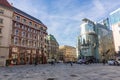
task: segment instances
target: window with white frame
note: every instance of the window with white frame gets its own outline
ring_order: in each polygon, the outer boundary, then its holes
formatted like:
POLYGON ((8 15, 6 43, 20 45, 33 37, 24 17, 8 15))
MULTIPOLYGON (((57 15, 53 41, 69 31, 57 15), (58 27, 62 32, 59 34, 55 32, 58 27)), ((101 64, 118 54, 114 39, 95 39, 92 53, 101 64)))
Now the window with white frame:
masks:
POLYGON ((28 33, 28 38, 30 38, 30 33, 28 33))
POLYGON ((28 28, 28 31, 30 31, 30 28, 28 28))
POLYGON ((21 39, 21 44, 24 45, 24 39, 21 39))
POLYGON ((25 29, 25 27, 26 26, 22 25, 22 29, 25 29))
POLYGON ((14 31, 15 35, 17 35, 19 34, 19 30, 15 29, 15 33, 14 31))
POLYGON ((24 37, 25 36, 25 32, 23 31, 22 33, 22 37, 24 37))
POLYGON ((20 24, 19 23, 15 23, 15 27, 16 27, 20 28, 20 24))
POLYGON ((14 44, 18 44, 18 38, 16 37, 14 37, 14 44))

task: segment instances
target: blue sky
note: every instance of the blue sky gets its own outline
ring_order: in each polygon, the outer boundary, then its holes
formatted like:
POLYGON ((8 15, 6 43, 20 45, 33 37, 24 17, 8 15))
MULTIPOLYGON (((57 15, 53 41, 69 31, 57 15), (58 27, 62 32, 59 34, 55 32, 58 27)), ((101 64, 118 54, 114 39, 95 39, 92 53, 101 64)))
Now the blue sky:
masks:
POLYGON ((98 21, 105 18, 105 17, 109 15, 109 13, 120 7, 120 0, 7 0, 11 3, 13 3, 13 6, 35 17, 41 20, 48 28, 48 32, 49 34, 53 34, 57 40, 60 46, 61 45, 65 45, 76 46, 77 38, 80 32, 80 28, 81 20, 84 18, 88 18, 94 21, 98 21))

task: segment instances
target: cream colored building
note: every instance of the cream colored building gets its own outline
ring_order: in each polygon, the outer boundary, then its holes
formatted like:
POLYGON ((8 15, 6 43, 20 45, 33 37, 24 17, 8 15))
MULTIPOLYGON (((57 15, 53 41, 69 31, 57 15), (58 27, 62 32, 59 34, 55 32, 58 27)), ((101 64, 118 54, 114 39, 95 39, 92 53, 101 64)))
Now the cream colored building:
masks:
POLYGON ((120 21, 119 23, 112 25, 112 28, 114 39, 115 50, 116 52, 120 51, 120 21))
POLYGON ((66 62, 71 61, 77 61, 77 59, 76 48, 71 46, 63 45, 65 46, 60 46, 59 49, 61 53, 62 51, 64 61, 66 62))
POLYGON ((112 28, 114 41, 115 49, 116 52, 120 54, 120 8, 118 8, 118 9, 110 13, 110 23, 112 28))
MULTIPOLYGON (((7 58, 8 60, 9 55, 9 44, 11 44, 11 39, 12 29, 11 25, 12 27, 12 20, 13 12, 11 6, 11 4, 10 6, 7 2, 5 5, 2 5, 0 4, 0 66, 1 66, 5 65, 6 61, 7 58), (7 6, 9 7, 6 7, 7 6)), ((0 2, 1 4, 2 0, 0 0, 0 2)))

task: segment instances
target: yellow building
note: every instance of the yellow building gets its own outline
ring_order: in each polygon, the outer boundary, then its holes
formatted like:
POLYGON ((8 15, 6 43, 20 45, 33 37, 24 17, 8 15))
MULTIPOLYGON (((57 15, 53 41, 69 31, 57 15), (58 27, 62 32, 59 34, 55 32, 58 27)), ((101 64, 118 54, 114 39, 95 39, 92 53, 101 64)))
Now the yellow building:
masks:
POLYGON ((76 48, 71 46, 63 45, 65 46, 61 46, 60 45, 59 50, 63 55, 63 59, 65 62, 72 61, 77 61, 77 59, 76 48))

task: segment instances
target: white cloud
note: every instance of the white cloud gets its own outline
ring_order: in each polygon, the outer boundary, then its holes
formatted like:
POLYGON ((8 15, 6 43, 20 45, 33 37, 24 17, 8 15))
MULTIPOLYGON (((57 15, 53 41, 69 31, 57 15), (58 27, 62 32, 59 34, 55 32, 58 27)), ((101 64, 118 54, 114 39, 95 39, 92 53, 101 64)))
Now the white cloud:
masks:
POLYGON ((120 5, 120 4, 119 0, 113 1, 115 0, 87 0, 86 2, 84 1, 80 3, 78 2, 81 0, 52 0, 47 4, 46 0, 9 0, 9 2, 13 2, 13 5, 18 8, 30 14, 31 15, 36 17, 42 21, 48 27, 48 31, 49 33, 54 35, 60 44, 61 45, 70 45, 75 46, 76 44, 76 38, 79 34, 81 19, 87 17, 85 18, 89 18, 94 21, 104 17, 111 9, 115 8, 120 5), (85 2, 84 3, 84 4, 81 3, 85 2))

